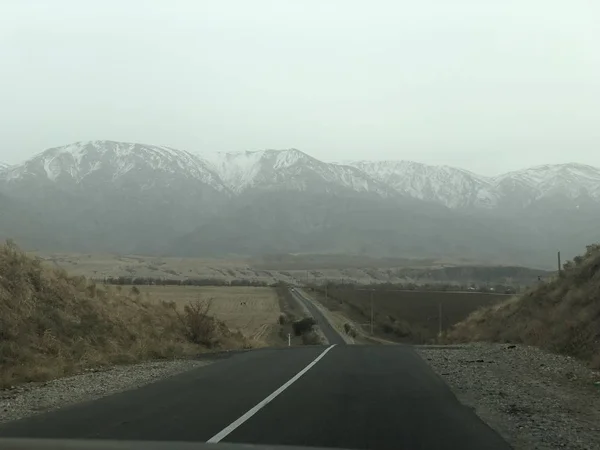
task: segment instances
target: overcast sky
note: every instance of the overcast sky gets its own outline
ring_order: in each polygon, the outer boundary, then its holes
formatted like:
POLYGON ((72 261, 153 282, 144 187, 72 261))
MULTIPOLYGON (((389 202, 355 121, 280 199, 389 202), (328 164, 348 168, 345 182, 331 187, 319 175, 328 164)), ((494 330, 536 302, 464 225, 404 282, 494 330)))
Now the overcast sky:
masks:
POLYGON ((81 140, 105 139, 167 145, 195 152, 228 151, 296 147, 322 160, 371 159, 403 159, 459 166, 488 175, 537 164, 575 161, 600 166, 600 2, 596 0, 389 0, 166 0, 162 1, 2 0, 0 7, 0 161, 16 163, 44 149, 81 140))

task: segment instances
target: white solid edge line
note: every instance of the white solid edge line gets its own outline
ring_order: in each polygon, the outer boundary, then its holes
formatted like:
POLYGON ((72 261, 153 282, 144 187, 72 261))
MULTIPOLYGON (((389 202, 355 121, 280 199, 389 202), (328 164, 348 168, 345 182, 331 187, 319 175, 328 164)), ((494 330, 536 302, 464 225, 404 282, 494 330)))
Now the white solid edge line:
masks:
POLYGON ((236 420, 205 442, 210 443, 217 443, 227 436, 258 412, 261 409, 273 400, 286 389, 296 381, 318 362, 320 360, 336 345, 335 344, 330 346, 326 349, 303 369, 292 378, 279 388, 236 420))

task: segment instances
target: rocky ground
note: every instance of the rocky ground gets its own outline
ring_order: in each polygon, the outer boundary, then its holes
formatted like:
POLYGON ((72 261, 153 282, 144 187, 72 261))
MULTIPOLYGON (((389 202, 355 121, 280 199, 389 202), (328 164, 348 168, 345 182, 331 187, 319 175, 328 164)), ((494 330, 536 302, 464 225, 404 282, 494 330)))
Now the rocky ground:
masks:
POLYGON ((117 366, 106 369, 90 370, 78 375, 42 383, 34 383, 24 384, 0 391, 0 423, 5 422, 48 411, 72 404, 95 399, 126 390, 135 388, 182 372, 209 364, 209 361, 187 360, 176 360, 172 361, 149 362, 125 366, 117 366))
POLYGON ((552 354, 536 348, 503 344, 468 344, 456 346, 427 346, 417 347, 417 351, 450 386, 458 398, 465 404, 474 408, 479 416, 502 435, 517 450, 553 450, 557 449, 584 450, 600 449, 600 373, 590 370, 581 362, 569 357, 552 354))

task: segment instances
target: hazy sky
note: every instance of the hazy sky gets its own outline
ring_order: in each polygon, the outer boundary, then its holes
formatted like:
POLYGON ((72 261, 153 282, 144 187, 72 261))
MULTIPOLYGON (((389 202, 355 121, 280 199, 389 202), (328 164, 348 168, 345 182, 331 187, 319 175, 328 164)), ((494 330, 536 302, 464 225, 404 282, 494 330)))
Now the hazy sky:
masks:
POLYGON ((2 0, 0 4, 0 160, 15 164, 44 149, 81 140, 104 139, 160 144, 201 152, 295 147, 324 160, 365 159, 406 159, 429 163, 457 165, 488 175, 536 164, 576 161, 600 166, 600 3, 596 0, 423 0, 419 1, 335 0, 166 0, 162 1, 2 0))

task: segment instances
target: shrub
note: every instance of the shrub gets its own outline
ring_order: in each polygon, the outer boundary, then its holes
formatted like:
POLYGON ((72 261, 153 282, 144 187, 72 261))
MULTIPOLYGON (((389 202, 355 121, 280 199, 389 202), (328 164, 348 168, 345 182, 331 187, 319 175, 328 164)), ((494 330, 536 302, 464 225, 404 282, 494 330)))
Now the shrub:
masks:
POLYGON ((345 323, 344 326, 344 330, 346 334, 354 338, 357 336, 357 333, 353 326, 349 323, 345 323))
POLYGON ((288 318, 286 314, 285 313, 281 313, 278 318, 278 321, 279 325, 284 325, 288 323, 288 318))
POLYGON ((300 336, 313 330, 313 326, 317 324, 316 323, 315 319, 311 317, 306 317, 295 322, 294 321, 292 325, 295 336, 300 336))
POLYGON ((211 304, 211 300, 203 302, 199 301, 191 302, 185 306, 183 314, 177 313, 179 319, 184 327, 185 333, 189 341, 196 344, 204 345, 210 348, 216 344, 216 322, 214 318, 209 315, 211 304))

